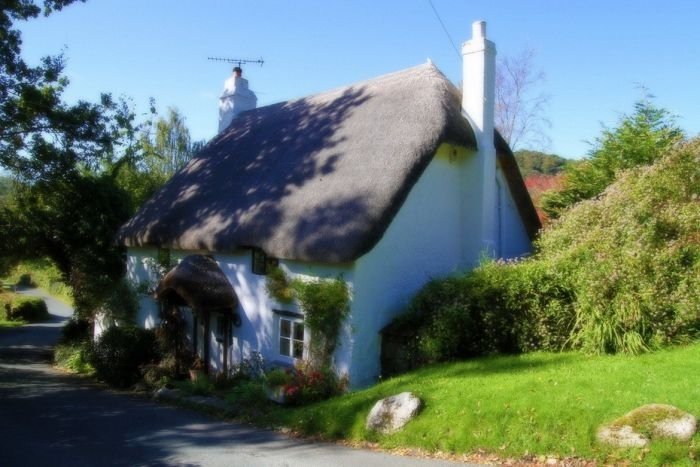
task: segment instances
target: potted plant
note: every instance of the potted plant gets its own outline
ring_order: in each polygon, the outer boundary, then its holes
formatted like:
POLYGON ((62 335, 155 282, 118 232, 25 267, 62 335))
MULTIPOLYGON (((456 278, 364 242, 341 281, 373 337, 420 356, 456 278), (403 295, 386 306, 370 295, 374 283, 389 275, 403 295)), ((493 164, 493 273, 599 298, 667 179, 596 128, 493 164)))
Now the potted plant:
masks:
POLYGON ((197 356, 189 370, 190 380, 195 381, 200 378, 206 377, 205 371, 205 367, 204 363, 199 356, 197 356))
POLYGON ((264 388, 265 393, 268 399, 281 404, 285 403, 285 386, 291 382, 292 378, 288 371, 280 368, 274 368, 265 375, 264 388))

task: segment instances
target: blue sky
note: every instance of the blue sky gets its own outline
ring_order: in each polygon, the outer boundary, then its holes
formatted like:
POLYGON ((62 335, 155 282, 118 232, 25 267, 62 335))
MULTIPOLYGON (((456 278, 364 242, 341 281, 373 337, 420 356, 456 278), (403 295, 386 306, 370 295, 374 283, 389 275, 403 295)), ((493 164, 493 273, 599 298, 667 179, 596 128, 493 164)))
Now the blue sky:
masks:
MULTIPOLYGON (((423 63, 429 58, 454 82, 461 80, 461 62, 426 0, 381 1, 259 0, 238 1, 90 0, 84 4, 74 4, 63 11, 22 25, 25 57, 31 61, 64 51, 68 60, 66 73, 71 80, 67 98, 95 100, 103 90, 131 98, 138 111, 146 112, 149 97, 154 97, 161 113, 170 105, 182 111, 195 139, 208 139, 216 133, 218 97, 231 66, 206 60, 208 56, 265 58, 264 67, 248 66, 244 72, 261 105, 299 97, 423 63)), ((656 103, 672 111, 689 135, 700 133, 700 1, 552 0, 432 0, 458 47, 471 36, 471 22, 482 19, 488 22, 488 37, 496 43, 499 55, 515 56, 527 48, 536 50, 535 65, 547 74, 542 90, 551 96, 546 115, 553 124, 547 132, 552 142, 547 150, 572 158, 584 156, 603 125, 613 125, 641 97, 640 84, 656 96, 656 103)))

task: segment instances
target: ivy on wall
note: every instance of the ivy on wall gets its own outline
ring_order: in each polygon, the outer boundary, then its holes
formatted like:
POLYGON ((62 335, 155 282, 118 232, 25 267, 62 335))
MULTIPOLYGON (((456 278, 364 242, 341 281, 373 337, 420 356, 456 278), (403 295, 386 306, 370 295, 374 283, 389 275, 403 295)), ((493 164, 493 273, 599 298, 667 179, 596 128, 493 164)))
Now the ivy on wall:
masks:
POLYGON ((312 363, 320 367, 329 367, 333 353, 336 349, 342 323, 349 313, 350 295, 347 283, 340 277, 330 280, 317 279, 308 281, 299 279, 290 280, 281 268, 277 267, 270 271, 266 279, 266 290, 271 297, 281 303, 287 304, 296 301, 304 313, 305 317, 305 324, 311 332, 310 354, 312 363))

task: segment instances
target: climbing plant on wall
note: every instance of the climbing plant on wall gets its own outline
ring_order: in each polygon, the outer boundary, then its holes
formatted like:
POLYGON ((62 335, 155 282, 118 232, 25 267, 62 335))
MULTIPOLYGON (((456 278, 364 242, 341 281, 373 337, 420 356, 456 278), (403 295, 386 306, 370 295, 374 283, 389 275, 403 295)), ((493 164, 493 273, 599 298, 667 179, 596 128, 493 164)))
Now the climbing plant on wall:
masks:
POLYGON ((337 346, 342 323, 349 314, 350 295, 347 283, 340 277, 329 280, 320 279, 308 280, 296 279, 290 280, 281 268, 276 268, 267 275, 266 287, 268 294, 273 298, 281 303, 289 303, 296 301, 304 313, 305 324, 311 332, 310 353, 312 363, 320 367, 330 367, 332 356, 337 346))

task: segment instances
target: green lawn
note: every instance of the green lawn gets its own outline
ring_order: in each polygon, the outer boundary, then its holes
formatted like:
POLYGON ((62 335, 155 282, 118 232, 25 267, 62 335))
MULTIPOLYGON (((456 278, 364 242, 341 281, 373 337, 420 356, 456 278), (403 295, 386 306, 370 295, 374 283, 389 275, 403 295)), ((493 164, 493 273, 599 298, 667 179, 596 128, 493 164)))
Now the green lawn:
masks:
POLYGON ((666 442, 652 444, 651 450, 616 450, 597 446, 594 433, 600 424, 612 420, 641 405, 654 402, 672 404, 695 415, 700 416, 700 343, 692 345, 640 356, 586 356, 576 353, 536 353, 518 356, 496 357, 428 367, 384 382, 369 389, 303 408, 272 408, 264 417, 264 422, 277 426, 286 426, 304 433, 333 438, 376 441, 385 448, 411 447, 461 454, 482 450, 504 457, 539 455, 574 456, 611 462, 628 459, 634 463, 692 465, 700 456, 700 434, 689 443, 681 444, 666 442), (425 407, 420 416, 408 424, 402 432, 388 436, 373 435, 364 429, 365 417, 376 399, 411 390, 423 399, 425 407))

